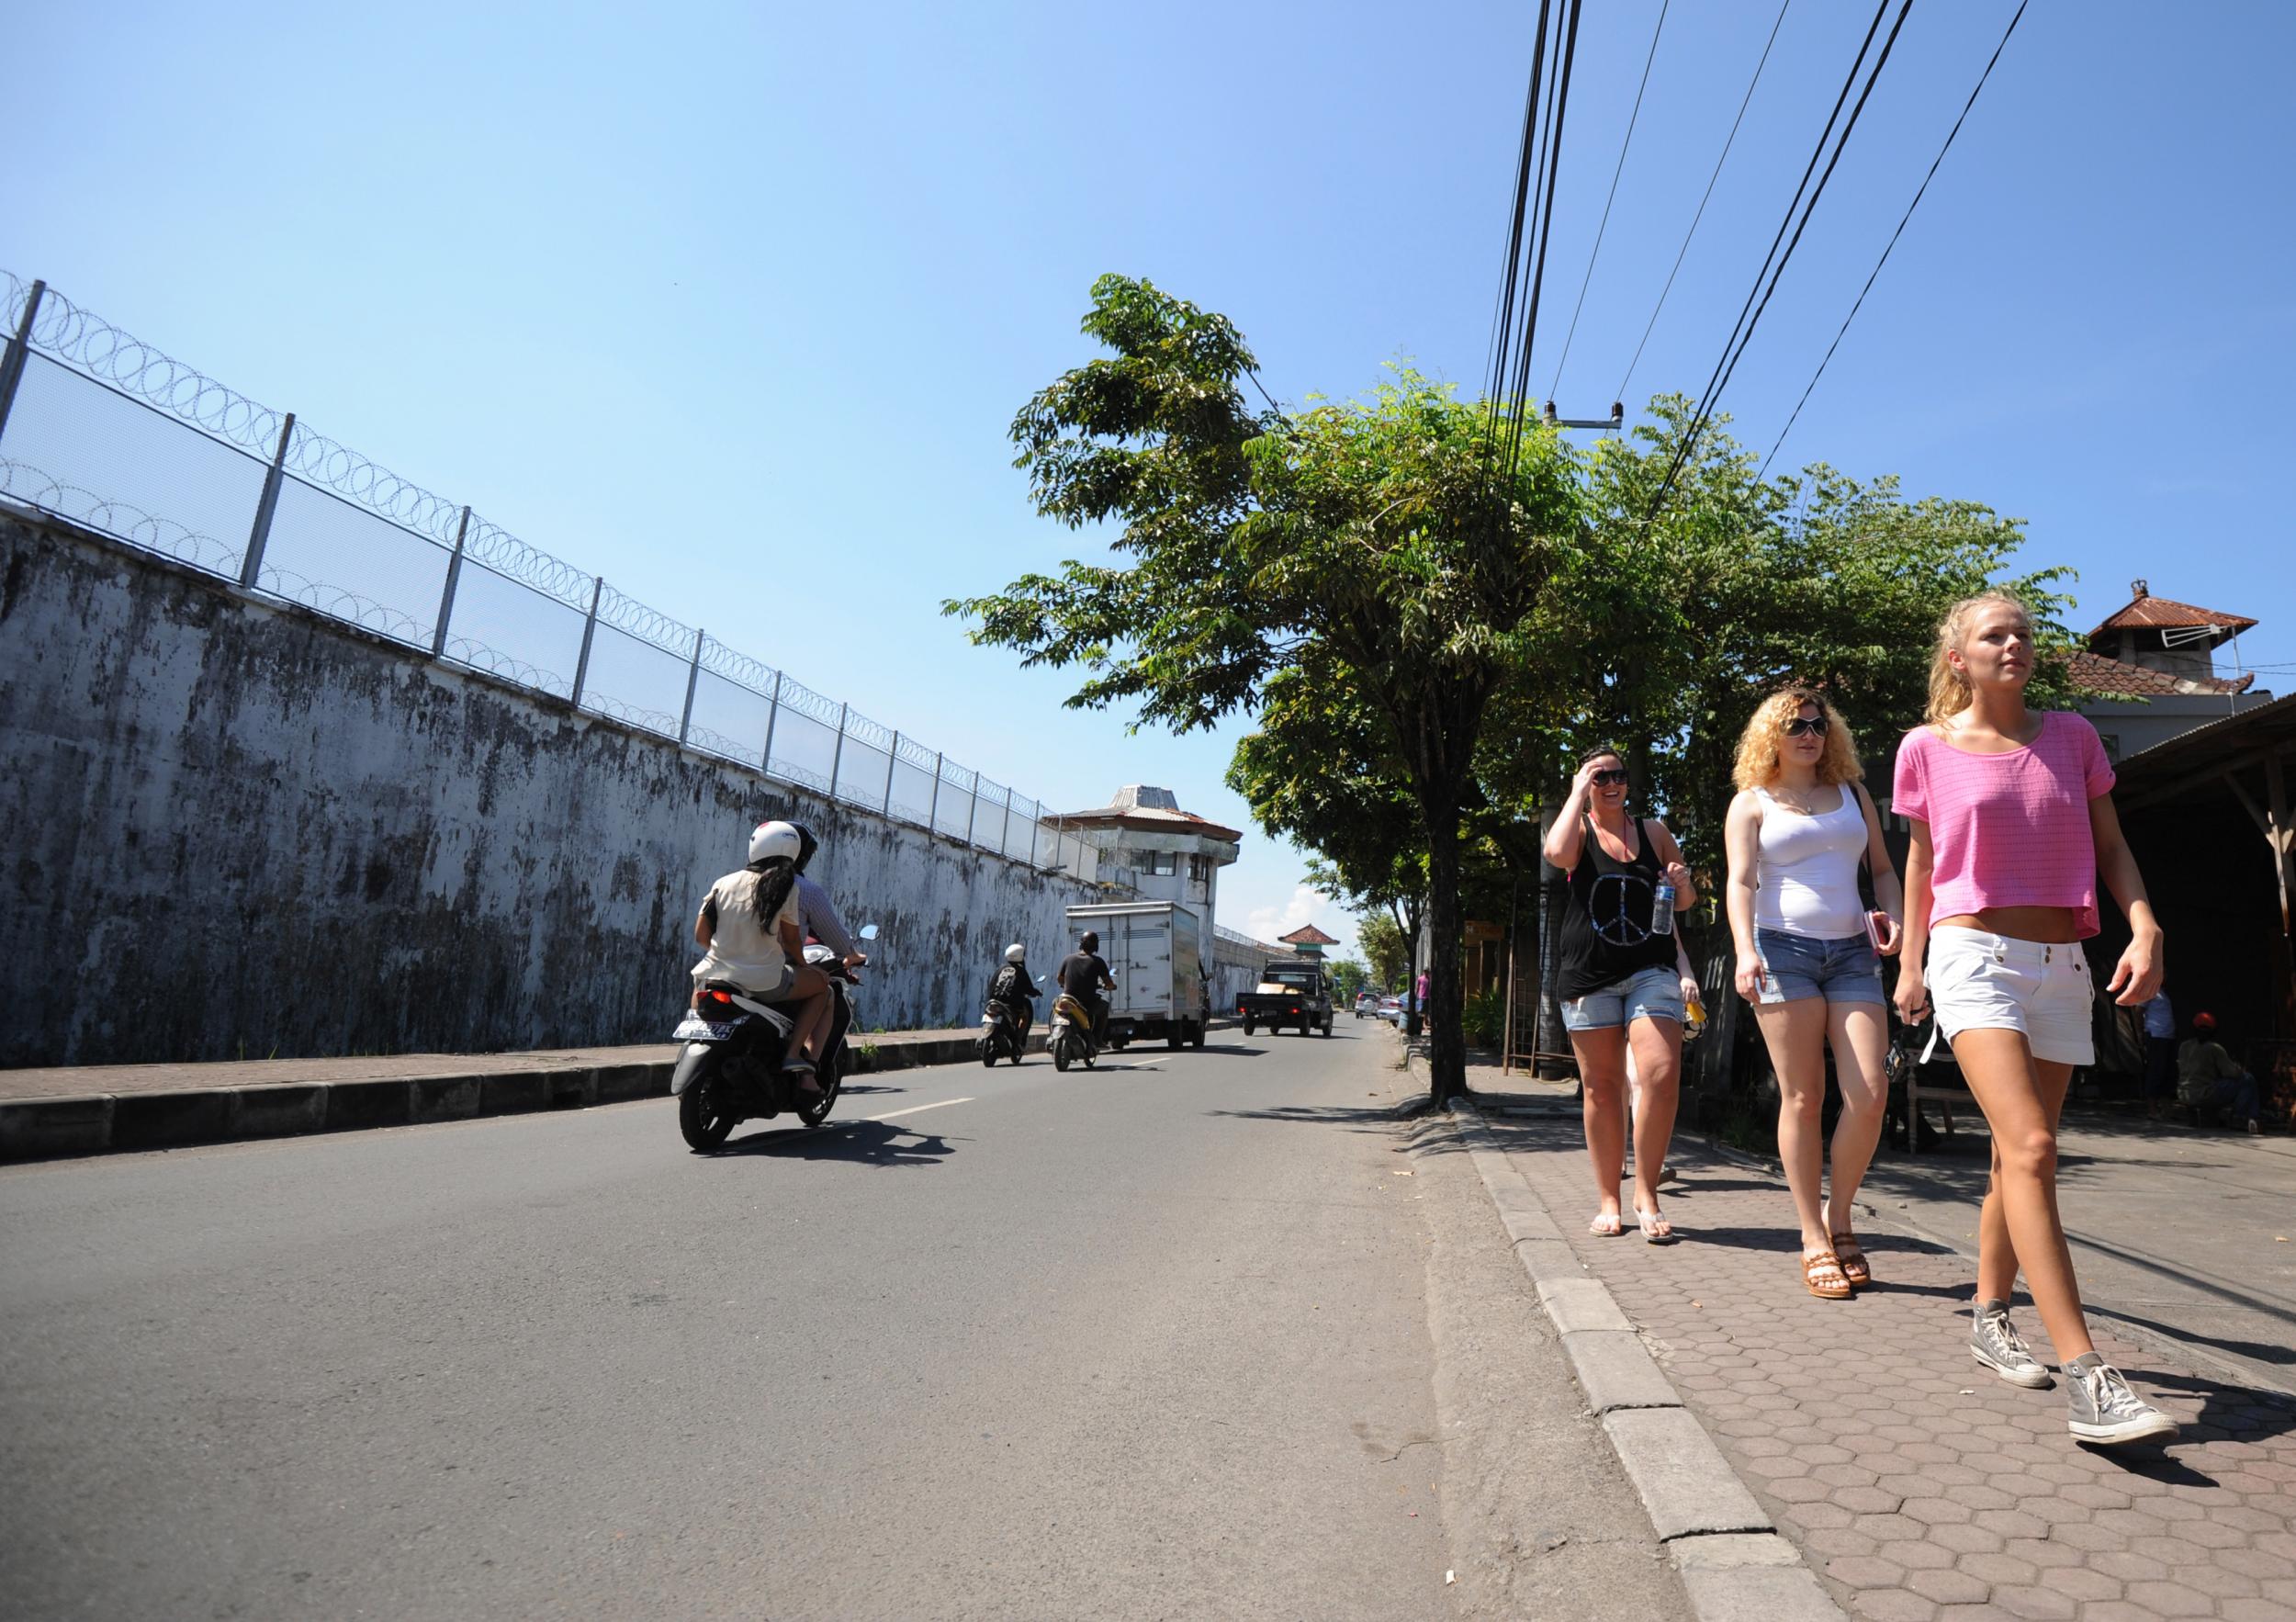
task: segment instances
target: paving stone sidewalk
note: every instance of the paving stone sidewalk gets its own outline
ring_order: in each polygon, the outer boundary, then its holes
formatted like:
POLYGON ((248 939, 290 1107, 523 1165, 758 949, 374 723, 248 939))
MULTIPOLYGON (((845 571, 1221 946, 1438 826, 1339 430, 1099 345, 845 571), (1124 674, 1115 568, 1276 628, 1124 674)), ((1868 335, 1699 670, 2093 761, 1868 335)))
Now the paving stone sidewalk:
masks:
MULTIPOLYGON (((2173 1447, 2115 1454, 2081 1448, 2066 1436, 2064 1389, 2028 1391, 1999 1381, 1966 1353, 1971 1263, 1943 1244, 1867 1222, 1864 1238, 1877 1282, 1850 1303, 1818 1301, 1803 1289, 1790 1202, 1781 1180, 1679 1137, 1665 1203, 1683 1239, 1669 1247, 1584 1233, 1594 1202, 1575 1107, 1524 1100, 1535 1113, 1512 1116, 1491 1098, 1485 1117, 1587 1269, 1608 1288, 1730 1462, 1850 1614, 1881 1622, 2007 1616, 2106 1622, 2174 1616, 2296 1619, 2296 1401, 2213 1375, 2117 1335, 2111 1318, 2091 1315, 2099 1349, 2186 1427, 2173 1447)), ((2036 1315, 2020 1295, 2017 1316, 2038 1355, 2055 1362, 2036 1315)))

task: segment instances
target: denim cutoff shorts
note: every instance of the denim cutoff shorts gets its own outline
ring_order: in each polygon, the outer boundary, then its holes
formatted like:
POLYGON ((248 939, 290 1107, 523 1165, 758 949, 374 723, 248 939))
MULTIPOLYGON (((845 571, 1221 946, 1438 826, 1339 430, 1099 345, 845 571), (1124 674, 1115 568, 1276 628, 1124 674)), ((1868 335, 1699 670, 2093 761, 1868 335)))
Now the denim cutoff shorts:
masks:
POLYGON ((1755 947, 1764 968, 1760 1001, 1766 1005, 1821 997, 1830 1003, 1863 1003, 1886 1007, 1878 954, 1865 934, 1825 940, 1757 927, 1755 947))
POLYGON ((1585 1031, 1622 1027, 1639 1018, 1669 1019, 1682 1025, 1686 1014, 1678 971, 1672 966, 1651 966, 1637 971, 1627 978, 1594 988, 1579 997, 1560 1003, 1564 1025, 1568 1031, 1585 1031))

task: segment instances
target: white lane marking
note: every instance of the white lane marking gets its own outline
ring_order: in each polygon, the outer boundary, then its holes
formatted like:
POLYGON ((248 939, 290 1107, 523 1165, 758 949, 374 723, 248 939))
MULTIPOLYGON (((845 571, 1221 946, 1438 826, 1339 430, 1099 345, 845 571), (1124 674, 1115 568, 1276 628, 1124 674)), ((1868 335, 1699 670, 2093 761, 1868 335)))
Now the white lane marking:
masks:
POLYGON ((869 1121, 881 1121, 951 1105, 977 1101, 974 1098, 967 1097, 927 1104, 861 1119, 869 1121))

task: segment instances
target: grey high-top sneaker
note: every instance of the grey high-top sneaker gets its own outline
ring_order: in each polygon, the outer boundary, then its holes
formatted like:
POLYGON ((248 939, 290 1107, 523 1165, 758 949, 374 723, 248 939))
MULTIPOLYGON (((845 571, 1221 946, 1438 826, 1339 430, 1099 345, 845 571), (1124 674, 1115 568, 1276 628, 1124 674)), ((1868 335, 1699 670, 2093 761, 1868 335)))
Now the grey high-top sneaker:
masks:
POLYGON ((2102 1445, 2123 1444, 2150 1439, 2171 1440, 2180 1433, 2178 1423, 2136 1395, 2118 1369, 2104 1362, 2100 1354, 2090 1352, 2064 1365, 2069 1389, 2069 1430, 2080 1441, 2102 1445))
POLYGON ((1972 1357, 1993 1369, 2003 1380, 2030 1389, 2046 1388, 2053 1382, 2047 1368, 2033 1357, 2012 1324, 2005 1303, 1981 1301, 1973 1311, 1972 1357))

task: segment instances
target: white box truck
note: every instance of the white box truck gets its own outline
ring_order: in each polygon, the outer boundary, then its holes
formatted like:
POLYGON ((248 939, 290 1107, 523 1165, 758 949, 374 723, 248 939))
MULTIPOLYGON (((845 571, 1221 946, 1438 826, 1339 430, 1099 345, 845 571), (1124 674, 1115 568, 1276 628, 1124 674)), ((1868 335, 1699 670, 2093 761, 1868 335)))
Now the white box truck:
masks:
POLYGON ((1079 906, 1067 908, 1070 952, 1083 931, 1096 931, 1116 988, 1109 996, 1109 1042, 1119 1049, 1134 1040, 1164 1039, 1169 1047, 1205 1045, 1207 997, 1203 957, 1204 935, 1193 911, 1174 902, 1146 901, 1079 906))

